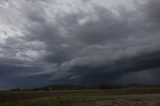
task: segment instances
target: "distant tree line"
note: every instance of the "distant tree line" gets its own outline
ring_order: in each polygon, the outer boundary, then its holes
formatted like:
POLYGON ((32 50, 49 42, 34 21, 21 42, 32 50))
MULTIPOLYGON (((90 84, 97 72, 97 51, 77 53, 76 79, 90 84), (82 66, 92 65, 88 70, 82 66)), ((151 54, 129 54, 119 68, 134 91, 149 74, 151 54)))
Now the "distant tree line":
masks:
POLYGON ((92 85, 85 86, 83 85, 76 85, 66 84, 62 84, 60 85, 51 85, 40 87, 29 89, 22 89, 18 88, 10 90, 12 91, 46 91, 61 90, 101 90, 112 89, 116 89, 129 88, 133 88, 137 87, 135 88, 146 87, 154 87, 152 86, 156 87, 154 86, 160 87, 159 85, 148 85, 134 84, 126 85, 110 84, 101 84, 92 86, 92 85))
POLYGON ((38 87, 30 89, 22 89, 18 88, 10 90, 12 91, 45 91, 60 90, 92 90, 93 89, 98 90, 113 89, 117 89, 121 88, 121 86, 110 84, 103 84, 92 86, 93 85, 88 86, 78 85, 62 84, 60 85, 50 85, 42 87, 38 87))

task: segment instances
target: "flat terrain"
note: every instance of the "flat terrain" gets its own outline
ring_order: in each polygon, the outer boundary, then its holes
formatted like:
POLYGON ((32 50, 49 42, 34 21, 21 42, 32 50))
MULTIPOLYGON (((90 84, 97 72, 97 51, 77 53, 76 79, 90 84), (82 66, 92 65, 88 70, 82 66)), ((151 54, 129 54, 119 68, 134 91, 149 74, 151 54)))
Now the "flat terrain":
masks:
POLYGON ((16 92, 0 92, 0 106, 160 106, 160 88, 142 88, 140 89, 126 89, 98 90, 80 90, 62 91, 30 91, 26 92, 22 91, 16 92))

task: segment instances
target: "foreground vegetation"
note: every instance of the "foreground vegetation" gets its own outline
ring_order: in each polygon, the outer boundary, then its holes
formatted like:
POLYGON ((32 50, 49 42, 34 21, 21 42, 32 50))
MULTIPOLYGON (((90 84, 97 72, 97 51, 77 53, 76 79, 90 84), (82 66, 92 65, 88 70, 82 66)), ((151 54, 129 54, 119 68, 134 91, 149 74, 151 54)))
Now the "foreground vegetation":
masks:
POLYGON ((73 96, 65 97, 55 97, 43 98, 31 100, 20 101, 16 102, 7 102, 0 105, 1 106, 159 106, 160 102, 160 95, 148 95, 145 94, 141 95, 123 95, 117 96, 105 96, 99 97, 101 96, 96 96, 90 97, 92 96, 86 97, 87 96, 71 97, 73 96))
POLYGON ((121 89, 117 89, 97 90, 63 90, 45 91, 24 91, 0 92, 0 106, 160 106, 160 88, 158 87, 148 87, 146 88, 129 88, 125 89, 125 88, 121 89))

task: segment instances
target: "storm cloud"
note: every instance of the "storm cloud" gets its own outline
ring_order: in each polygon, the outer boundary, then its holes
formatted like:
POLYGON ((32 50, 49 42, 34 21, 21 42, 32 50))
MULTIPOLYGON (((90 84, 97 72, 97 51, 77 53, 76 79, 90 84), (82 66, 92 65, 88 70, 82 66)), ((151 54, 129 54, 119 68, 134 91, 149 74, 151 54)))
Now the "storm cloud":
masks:
POLYGON ((160 75, 160 30, 159 32, 160 26, 160 4, 159 0, 105 0, 107 1, 101 0, 46 0, 2 0, 0 3, 0 89, 7 89, 15 87, 30 87, 51 84, 71 83, 76 84, 89 84, 112 83, 121 83, 125 84, 131 83, 160 84, 160 78, 156 75, 160 75))

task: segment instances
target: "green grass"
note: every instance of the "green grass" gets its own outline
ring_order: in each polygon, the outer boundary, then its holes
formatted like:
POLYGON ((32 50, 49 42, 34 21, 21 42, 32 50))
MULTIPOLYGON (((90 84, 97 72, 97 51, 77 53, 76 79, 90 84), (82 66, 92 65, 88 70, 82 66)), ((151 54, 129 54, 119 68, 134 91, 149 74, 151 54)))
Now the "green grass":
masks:
MULTIPOLYGON (((27 92, 1 92, 0 95, 0 106, 127 106, 127 104, 131 102, 135 103, 139 103, 136 101, 142 101, 144 104, 146 101, 146 105, 153 97, 154 99, 154 103, 159 103, 160 97, 160 95, 152 95, 155 94, 160 94, 160 89, 158 88, 144 88, 142 89, 116 89, 100 91, 101 90, 94 90, 80 91, 76 90, 70 91, 58 91, 38 92, 31 92, 33 91, 27 92)), ((142 104, 140 105, 132 105, 135 106, 143 106, 142 104)), ((153 106, 155 105, 150 105, 153 106)))
POLYGON ((64 104, 69 104, 70 99, 63 97, 65 98, 61 97, 46 97, 44 98, 35 99, 31 100, 27 100, 14 102, 7 102, 0 104, 0 106, 60 106, 64 104))

